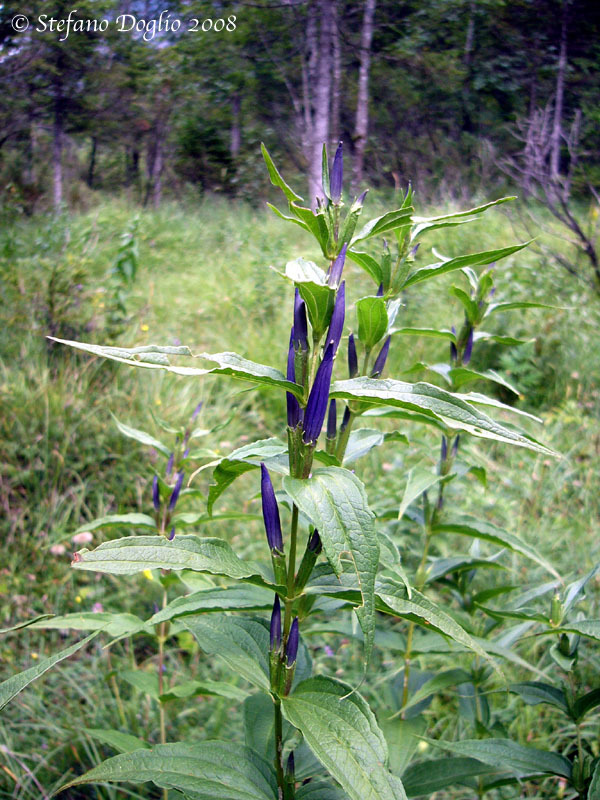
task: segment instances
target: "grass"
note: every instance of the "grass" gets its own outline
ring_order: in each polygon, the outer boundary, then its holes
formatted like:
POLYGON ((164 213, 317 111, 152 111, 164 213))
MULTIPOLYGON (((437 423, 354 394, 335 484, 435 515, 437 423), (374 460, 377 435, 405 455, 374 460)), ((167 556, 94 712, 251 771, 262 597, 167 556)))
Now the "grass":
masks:
MULTIPOLYGON (((200 444, 222 455, 249 440, 282 434, 286 402, 279 395, 221 379, 189 380, 100 362, 45 343, 45 333, 97 342, 187 344, 196 352, 234 350, 253 360, 283 368, 291 314, 290 286, 274 272, 297 256, 321 260, 298 228, 285 225, 260 209, 211 198, 192 208, 166 204, 160 211, 135 212, 123 202, 106 200, 90 211, 60 220, 38 218, 16 222, 0 235, 0 503, 4 512, 0 521, 0 626, 39 614, 90 610, 94 603, 148 617, 162 596, 157 582, 140 578, 114 579, 68 569, 71 533, 88 520, 110 513, 150 510, 149 481, 159 454, 121 437, 111 417, 166 438, 151 415, 180 426, 201 399, 204 404, 199 424, 210 431, 200 444), (133 213, 139 213, 139 274, 127 300, 128 328, 116 340, 109 321, 108 273, 133 213)), ((449 487, 447 501, 463 512, 481 512, 537 547, 569 580, 599 561, 597 521, 600 508, 596 480, 600 463, 600 350, 596 345, 600 301, 527 249, 497 266, 498 295, 505 299, 534 299, 567 309, 516 311, 496 316, 495 330, 533 340, 519 352, 490 347, 475 354, 475 367, 502 369, 528 391, 519 405, 543 417, 544 427, 529 430, 564 457, 556 461, 521 450, 472 440, 464 445, 489 476, 487 492, 473 477, 449 487)), ((151 741, 158 741, 156 704, 134 688, 119 681, 119 698, 102 676, 112 668, 98 643, 86 655, 65 663, 32 686, 4 711, 0 725, 0 798, 27 800, 48 794, 70 772, 86 769, 114 751, 83 734, 83 728, 119 728, 123 712, 128 730, 151 741)), ((409 429, 410 445, 389 444, 368 454, 360 467, 376 511, 383 511, 382 496, 399 501, 409 466, 434 462, 431 431, 409 429)), ((206 699, 169 706, 169 738, 239 737, 239 710, 224 701, 206 699)), ((430 246, 445 254, 486 250, 515 241, 510 220, 494 210, 476 224, 436 231, 419 253, 420 264, 430 263, 430 246)), ((419 326, 460 324, 460 309, 446 294, 456 275, 408 290, 401 324, 419 326)), ((62 633, 27 630, 0 640, 0 680, 61 648, 62 633)), ((534 728, 539 747, 551 740, 553 727, 540 710, 494 695, 496 721, 522 742, 534 728)), ((344 632, 313 636, 316 670, 360 675, 360 651, 344 632), (335 650, 335 657, 324 655, 324 642, 335 650)), ((417 361, 447 361, 446 345, 431 339, 394 338, 388 374, 398 375, 417 361)), ((180 636, 168 662, 169 680, 188 675, 228 680, 228 672, 208 663, 184 634, 180 636)), ((145 637, 116 644, 111 661, 155 670, 157 654, 153 640, 145 637)), ((209 534, 226 537, 243 554, 254 554, 263 544, 260 525, 213 523, 209 534)), ((260 511, 255 473, 243 477, 219 500, 219 509, 260 511)), ((469 726, 447 710, 458 703, 453 695, 445 706, 437 701, 427 712, 437 734, 469 726)), ((420 546, 417 529, 407 522, 385 524, 401 543, 406 564, 410 569, 420 546)), ((159 797, 147 786, 140 790, 104 787, 71 790, 70 798, 159 797)), ((376 651, 373 675, 397 671, 401 654, 386 645, 376 651)), ((509 564, 516 582, 527 584, 540 580, 539 568, 515 558, 509 564)), ((354 281, 350 303, 370 284, 356 266, 346 266, 354 281)), ((556 797, 556 785, 548 781, 541 795, 525 785, 522 797, 556 797)), ((588 600, 589 617, 598 616, 598 583, 595 578, 588 600)), ((590 646, 586 679, 592 684, 597 658, 590 646)), ((465 542, 440 541, 438 553, 452 553, 465 542)), ((386 700, 367 683, 363 688, 377 708, 386 700)), ((201 473, 193 486, 206 493, 210 471, 201 473)), ((95 531, 94 543, 119 531, 95 531)), ((458 790, 439 795, 454 800, 466 795, 458 790)), ((542 658, 542 651, 532 645, 531 658, 542 658)))

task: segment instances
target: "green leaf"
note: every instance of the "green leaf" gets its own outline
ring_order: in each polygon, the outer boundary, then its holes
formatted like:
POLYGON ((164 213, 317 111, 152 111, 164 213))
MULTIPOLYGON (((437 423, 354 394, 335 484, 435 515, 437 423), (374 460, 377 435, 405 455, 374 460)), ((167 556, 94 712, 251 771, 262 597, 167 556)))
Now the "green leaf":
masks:
POLYGON ((39 615, 34 618, 16 624, 8 628, 0 629, 0 635, 7 634, 36 624, 48 619, 52 618, 52 614, 42 614, 44 615, 39 615))
POLYGON ((564 691, 556 687, 546 683, 538 681, 530 681, 512 684, 508 687, 509 691, 520 696, 525 703, 529 705, 548 704, 558 708, 565 713, 568 713, 568 707, 564 691))
POLYGON ((435 338, 439 338, 456 343, 456 335, 451 330, 443 329, 424 328, 406 327, 401 328, 395 328, 390 331, 391 334, 396 335, 422 336, 435 338))
POLYGON ((557 310, 567 310, 564 308, 542 303, 534 302, 516 301, 514 302, 505 302, 489 304, 485 316, 488 316, 499 311, 503 311, 534 308, 541 308, 557 310))
POLYGON ((374 584, 379 558, 379 546, 374 527, 374 516, 369 507, 363 484, 349 471, 339 467, 328 467, 315 470, 311 478, 304 480, 286 477, 283 482, 285 491, 319 531, 325 554, 338 578, 343 572, 342 557, 350 559, 355 570, 363 603, 357 608, 356 613, 365 636, 365 662, 369 659, 373 643, 375 625, 374 584))
POLYGON ((579 720, 584 717, 587 713, 600 705, 600 687, 592 690, 576 700, 573 711, 575 719, 579 720))
POLYGON ((389 379, 374 379, 361 377, 349 380, 333 382, 330 393, 331 398, 357 399, 373 405, 385 405, 406 409, 441 421, 450 428, 466 431, 477 437, 487 438, 523 447, 549 455, 555 455, 552 451, 537 442, 533 439, 501 425, 455 395, 430 384, 421 382, 413 384, 389 379))
POLYGON ((398 513, 398 519, 401 519, 409 506, 428 489, 442 480, 444 476, 434 474, 430 470, 419 467, 410 469, 407 476, 407 482, 398 513))
POLYGON ((559 632, 574 633, 600 642, 600 619, 587 619, 563 624, 560 628, 553 629, 548 632, 559 632))
POLYGON ((137 784, 150 781, 162 788, 172 788, 191 795, 196 800, 277 800, 276 782, 271 766, 250 749, 238 744, 215 741, 208 741, 196 744, 173 744, 159 745, 150 749, 121 754, 107 760, 83 775, 76 778, 53 794, 81 784, 104 782, 131 782, 137 784))
POLYGON ((138 617, 132 614, 126 613, 92 612, 84 612, 80 613, 74 613, 62 616, 56 616, 48 620, 36 623, 34 627, 42 629, 66 629, 88 631, 97 631, 104 630, 109 636, 118 637, 131 634, 143 630, 151 632, 151 628, 138 617))
POLYGON ((112 416, 120 432, 127 437, 139 442, 140 443, 154 448, 168 457, 171 451, 161 442, 149 434, 144 431, 136 429, 122 423, 113 415, 112 416))
POLYGON ((209 488, 207 507, 208 513, 211 514, 216 501, 229 486, 241 475, 259 467, 262 461, 271 470, 285 474, 288 472, 287 445, 277 438, 271 438, 251 443, 235 450, 217 464, 212 475, 213 482, 209 488))
POLYGON ((357 301, 356 305, 356 309, 358 321, 358 336, 360 341, 365 347, 370 349, 380 341, 385 334, 388 326, 388 317, 385 300, 381 297, 371 296, 366 296, 357 301))
POLYGON ((458 389, 462 386, 468 383, 479 380, 488 380, 493 382, 506 388, 518 397, 522 394, 505 378, 494 370, 477 371, 462 366, 451 368, 447 374, 451 379, 454 387, 458 389))
POLYGON ((302 681, 288 697, 282 699, 282 710, 286 719, 301 731, 310 749, 330 773, 340 784, 351 800, 400 800, 406 797, 401 781, 387 770, 387 744, 368 705, 362 697, 348 685, 323 676, 302 681))
MULTIPOLYGON (((411 760, 427 727, 427 721, 421 716, 408 719, 397 718, 380 720, 380 725, 388 746, 390 766, 394 774, 402 776, 411 760)), ((410 795, 405 784, 408 797, 410 795)))
POLYGON ((143 694, 147 695, 158 702, 159 696, 159 688, 158 675, 154 672, 147 672, 141 669, 129 670, 124 669, 119 671, 119 678, 123 680, 138 690, 143 694))
POLYGON ((383 275, 381 267, 377 260, 367 253, 348 249, 347 256, 371 276, 378 287, 383 281, 383 275))
POLYGON ((275 186, 280 188, 290 203, 291 202, 301 201, 304 199, 298 195, 289 187, 280 174, 263 142, 261 144, 261 151, 266 164, 271 182, 275 186))
POLYGON ((441 790, 443 791, 453 784, 463 784, 472 778, 481 775, 497 774, 498 770, 475 759, 455 757, 423 761, 410 765, 403 774, 403 780, 408 798, 427 795, 428 797, 441 790))
POLYGON ((40 661, 34 666, 24 671, 12 676, 0 684, 0 711, 7 705, 7 703, 31 683, 50 669, 56 664, 69 657, 84 647, 98 635, 96 631, 84 639, 64 650, 40 661))
POLYGON ((267 610, 272 608, 273 602, 273 594, 271 590, 262 587, 243 584, 237 584, 227 588, 214 587, 200 590, 184 597, 178 597, 151 617, 148 621, 147 625, 156 625, 171 619, 191 614, 208 613, 230 610, 267 610))
POLYGON ((352 248, 358 243, 381 234, 404 227, 410 227, 413 208, 409 207, 399 209, 388 212, 382 216, 369 221, 352 239, 352 248))
POLYGON ((430 741, 431 744, 459 756, 474 758, 496 768, 509 771, 520 777, 543 774, 550 774, 557 775, 571 779, 571 763, 564 757, 556 753, 531 747, 524 747, 511 740, 496 738, 478 740, 465 740, 456 742, 430 741))
POLYGON ((432 527, 432 533, 453 533, 487 541, 514 551, 534 561, 556 577, 560 577, 555 568, 533 548, 522 541, 516 536, 501 529, 489 522, 481 521, 466 515, 458 518, 443 520, 432 527))
POLYGON ((221 615, 207 615, 202 617, 186 618, 182 620, 186 628, 194 635, 203 651, 208 655, 219 656, 230 666, 233 671, 252 684, 266 691, 270 689, 269 672, 269 632, 261 622, 247 618, 221 615))
POLYGON ((313 235, 319 244, 325 257, 328 257, 327 248, 329 237, 329 233, 326 221, 323 214, 314 214, 311 209, 300 206, 294 202, 290 202, 290 210, 303 222, 306 227, 313 235))
POLYGON ((327 274, 313 262, 299 258, 286 264, 286 277, 293 281, 306 305, 309 320, 314 331, 318 334, 322 333, 329 323, 335 300, 335 290, 327 284, 327 274))
POLYGON ((207 680, 203 681, 190 680, 169 688, 168 687, 159 698, 161 702, 167 702, 172 700, 189 698, 199 696, 213 696, 222 697, 233 700, 237 702, 243 702, 248 696, 248 692, 228 682, 207 680))
POLYGON ((591 781, 588 789, 587 800, 600 800, 600 762, 597 761, 593 772, 591 781))
POLYGON ((440 275, 468 266, 474 266, 485 265, 495 262, 511 255, 521 250, 527 246, 529 242, 505 248, 465 255, 431 264, 418 269, 408 276, 403 288, 407 288, 413 285, 440 275))
MULTIPOLYGON (((480 214, 490 208, 509 201, 516 200, 516 196, 507 196, 484 204, 465 211, 446 214, 428 218, 417 216, 413 217, 415 227, 412 232, 412 239, 416 238, 418 235, 426 230, 445 226, 438 223, 445 223, 446 221, 459 220, 456 224, 460 224, 461 218, 469 217, 480 214)), ((465 219, 461 222, 471 222, 471 219, 465 219)))
POLYGON ((474 392, 464 394, 455 392, 455 396, 471 404, 478 405, 482 405, 501 409, 514 414, 533 420, 539 424, 543 424, 543 420, 531 414, 513 406, 501 402, 493 398, 474 392))
POLYGON ((388 441, 398 441, 408 444, 408 440, 406 436, 397 431, 387 433, 383 433, 377 429, 360 428, 351 431, 344 456, 344 465, 350 464, 368 453, 372 449, 379 446, 388 441))
POLYGON ((328 783, 317 780, 311 780, 311 781, 299 787, 295 794, 295 800, 348 800, 348 795, 339 788, 328 783))
POLYGON ((325 195, 327 199, 331 200, 330 189, 330 181, 328 161, 327 151, 327 147, 325 143, 323 143, 322 154, 322 188, 325 195))
POLYGON ((254 383, 277 387, 302 397, 302 388, 286 380, 282 372, 274 368, 250 361, 233 352, 192 354, 191 350, 185 346, 177 347, 151 345, 132 348, 121 348, 82 343, 74 341, 48 337, 52 340, 97 356, 133 366, 152 369, 162 369, 183 376, 201 376, 209 374, 222 374, 254 383), (187 356, 216 362, 219 366, 209 369, 172 365, 167 355, 187 356))
POLYGON ((416 705, 431 695, 444 690, 450 687, 471 681, 472 676, 464 670, 459 668, 455 668, 441 672, 426 681, 422 685, 415 693, 410 696, 407 703, 403 707, 403 711, 416 705))
POLYGON ((156 530, 156 521, 150 516, 145 514, 134 512, 122 514, 109 515, 89 521, 80 526, 71 536, 75 536, 83 532, 90 532, 103 527, 121 526, 128 527, 141 527, 156 530))
POLYGON ((132 574, 149 569, 165 569, 180 570, 187 569, 241 579, 261 574, 257 567, 240 559, 226 542, 215 538, 201 538, 191 534, 177 536, 172 542, 161 536, 133 536, 105 542, 92 551, 84 549, 77 553, 71 566, 77 569, 89 570, 111 574, 132 574))
POLYGON ((140 749, 149 749, 150 745, 143 740, 130 734, 111 729, 90 729, 86 728, 82 731, 92 738, 102 743, 112 747, 121 753, 130 753, 140 749))

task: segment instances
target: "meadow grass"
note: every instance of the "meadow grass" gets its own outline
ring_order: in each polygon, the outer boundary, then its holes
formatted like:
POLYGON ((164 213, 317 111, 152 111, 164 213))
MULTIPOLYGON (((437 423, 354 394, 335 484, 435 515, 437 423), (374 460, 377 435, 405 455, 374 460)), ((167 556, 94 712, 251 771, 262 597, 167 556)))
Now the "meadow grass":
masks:
MULTIPOLYGON (((223 456, 248 440, 282 435, 286 401, 278 394, 217 378, 187 380, 148 370, 132 370, 48 345, 45 334, 103 343, 108 333, 108 276, 123 230, 139 214, 139 269, 127 302, 128 326, 116 341, 122 344, 188 344, 195 353, 233 350, 258 362, 284 368, 291 315, 291 286, 274 272, 298 255, 320 261, 303 232, 250 205, 210 198, 195 206, 166 205, 158 211, 135 211, 124 201, 105 201, 89 211, 58 220, 39 218, 15 222, 0 235, 0 503, 4 512, 0 521, 0 626, 41 613, 68 613, 102 603, 105 609, 150 615, 161 594, 158 584, 141 577, 122 580, 69 570, 70 534, 84 522, 109 513, 150 510, 149 482, 159 454, 121 437, 109 412, 125 423, 164 437, 152 414, 172 424, 183 424, 201 399, 204 404, 199 424, 211 431, 200 444, 223 456)), ((501 299, 533 298, 565 309, 518 311, 496 316, 494 331, 533 340, 519 351, 484 345, 475 355, 475 367, 502 369, 527 392, 518 404, 543 418, 544 427, 525 427, 564 457, 558 460, 473 439, 464 446, 489 475, 487 491, 471 477, 467 494, 463 483, 449 486, 447 501, 465 512, 481 512, 539 548, 568 580, 599 561, 597 476, 600 463, 599 391, 600 350, 596 345, 600 300, 529 249, 497 265, 496 281, 501 299)), ((92 766, 112 751, 81 733, 83 728, 121 727, 156 742, 157 713, 153 702, 131 686, 106 682, 107 655, 97 643, 87 655, 64 664, 6 708, 0 722, 0 750, 7 762, 0 774, 0 799, 29 800, 50 792, 68 771, 92 766)), ((423 462, 423 443, 437 436, 428 430, 408 429, 410 445, 389 444, 368 454, 361 467, 367 487, 377 485, 376 496, 401 497, 407 468, 423 462)), ((493 210, 475 224, 435 232, 420 249, 419 264, 434 262, 430 247, 447 254, 493 249, 516 240, 509 218, 493 210)), ((178 701, 169 708, 170 739, 234 734, 236 710, 222 700, 198 700, 191 706, 178 701)), ((456 274, 408 291, 403 299, 402 326, 460 325, 460 306, 446 294, 456 274)), ((25 631, 0 641, 1 680, 60 648, 64 637, 58 632, 25 631)), ((446 344, 423 338, 395 337, 387 372, 398 377, 416 362, 447 361, 446 344)), ((360 672, 360 654, 346 635, 314 634, 317 670, 360 672), (336 660, 324 658, 321 643, 331 642, 336 660)), ((170 654, 169 675, 219 677, 219 667, 206 662, 184 634, 170 654)), ((213 523, 207 531, 231 540, 242 555, 252 555, 264 542, 260 524, 213 523)), ((250 472, 223 495, 216 509, 261 512, 256 475, 250 472)), ((531 726, 544 739, 544 717, 535 709, 514 715, 514 700, 507 700, 500 715, 517 739, 526 740, 531 726)), ((118 643, 111 658, 151 669, 156 655, 151 641, 118 643)), ((99 788, 72 789, 71 798, 155 797, 151 789, 99 788)), ((419 533, 406 522, 390 525, 409 567, 419 533)), ((540 579, 540 568, 513 558, 514 581, 525 585, 540 579)), ((397 669, 398 655, 384 643, 375 654, 374 672, 397 669)), ((439 705, 430 712, 438 733, 458 723, 439 705)), ((355 291, 369 287, 368 278, 348 263, 355 291)), ((598 616, 597 580, 589 597, 590 617, 598 616)), ((194 486, 206 494, 210 471, 199 474, 194 486)), ((94 533, 94 543, 120 533, 113 529, 94 533)), ((440 553, 452 553, 454 541, 439 542, 440 553)), ((346 330, 354 319, 350 294, 346 330)), ((375 705, 383 699, 365 685, 375 705)), ((457 799, 467 795, 457 790, 446 795, 457 799)), ((345 377, 344 360, 340 358, 339 377, 345 377)))

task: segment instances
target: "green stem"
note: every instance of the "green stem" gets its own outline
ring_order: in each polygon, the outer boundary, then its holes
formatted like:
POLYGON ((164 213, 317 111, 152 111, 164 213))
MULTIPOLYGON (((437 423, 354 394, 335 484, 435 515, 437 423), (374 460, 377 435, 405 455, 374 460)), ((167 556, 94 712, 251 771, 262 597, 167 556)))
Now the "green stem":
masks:
POLYGON ((299 513, 298 508, 294 503, 292 510, 292 516, 290 532, 290 538, 287 573, 287 594, 285 602, 285 611, 283 631, 283 642, 287 644, 287 639, 291 625, 292 619, 292 610, 295 597, 295 567, 297 542, 298 520, 299 513))
POLYGON ((283 800, 286 786, 282 761, 283 757, 283 724, 280 699, 276 698, 274 704, 275 747, 276 749, 275 760, 275 768, 278 787, 278 800, 283 800))
POLYGON ((335 454, 340 462, 342 462, 345 454, 352 426, 357 415, 351 411, 350 412, 347 424, 344 430, 340 432, 339 439, 335 454))
MULTIPOLYGON (((164 693, 164 645, 166 638, 166 622, 162 622, 159 627, 158 638, 158 683, 159 707, 160 743, 166 745, 166 724, 164 704, 161 698, 164 693)), ((165 588, 163 592, 162 608, 164 609, 167 604, 167 592, 165 588)), ((164 787, 163 792, 163 800, 168 800, 168 789, 164 787)))

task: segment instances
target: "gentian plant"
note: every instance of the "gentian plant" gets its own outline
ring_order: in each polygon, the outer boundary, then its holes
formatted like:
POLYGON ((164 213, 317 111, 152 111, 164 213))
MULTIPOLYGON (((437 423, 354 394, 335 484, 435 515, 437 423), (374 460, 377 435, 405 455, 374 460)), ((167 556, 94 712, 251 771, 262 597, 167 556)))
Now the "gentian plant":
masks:
MULTIPOLYGON (((507 382, 498 374, 471 368, 473 348, 488 339, 507 345, 516 341, 482 331, 481 324, 497 311, 537 304, 494 302, 490 265, 519 252, 524 244, 416 264, 421 237, 433 230, 472 221, 507 197, 463 212, 430 218, 415 216, 410 188, 397 208, 358 227, 366 192, 346 206, 343 199, 343 148, 339 144, 330 173, 327 152, 323 149, 323 193, 313 212, 283 179, 264 146, 263 153, 271 181, 285 195, 287 211, 270 206, 279 217, 315 237, 324 266, 301 258, 288 262, 280 277, 291 285, 289 347, 280 369, 231 352, 195 354, 186 346, 105 347, 64 340, 63 344, 131 366, 168 371, 192 379, 219 374, 285 393, 287 414, 284 437, 251 442, 215 462, 205 508, 198 512, 180 511, 180 502, 198 501, 188 474, 190 429, 179 432, 177 453, 140 431, 121 426, 124 433, 163 452, 168 464, 151 481, 152 515, 123 515, 96 523, 130 525, 136 533, 75 554, 73 568, 126 576, 160 569, 165 587, 163 607, 147 620, 136 619, 106 632, 114 637, 158 629, 162 648, 174 629, 190 631, 206 655, 219 657, 254 688, 244 702, 245 742, 219 741, 168 743, 163 718, 161 744, 121 752, 66 785, 112 781, 153 782, 165 792, 176 790, 190 800, 391 800, 430 794, 455 782, 473 787, 478 796, 533 775, 558 774, 581 797, 600 777, 582 744, 576 762, 557 753, 545 754, 498 736, 485 709, 485 683, 496 679, 507 690, 500 663, 511 649, 489 638, 500 615, 487 605, 510 587, 485 592, 472 589, 478 574, 499 560, 480 556, 477 542, 486 541, 536 561, 557 575, 530 546, 490 524, 452 513, 444 493, 451 482, 470 472, 483 480, 482 470, 458 460, 471 436, 553 456, 552 452, 528 435, 487 415, 487 410, 513 410, 491 396, 460 391, 470 381, 507 382), (184 531, 212 517, 215 502, 240 475, 254 471, 261 499, 267 557, 262 562, 246 561, 223 539, 184 531), (444 745, 454 756, 409 765, 425 726, 413 724, 401 758, 387 747, 438 692, 456 685, 475 708, 473 738, 444 745), (440 454, 436 469, 416 467, 407 472, 401 502, 379 497, 377 485, 366 487, 355 472, 360 457, 387 441, 404 442, 412 425, 435 428, 440 454), (362 646, 362 678, 353 683, 325 674, 315 674, 306 640, 315 620, 352 613, 362 646), (419 284, 454 271, 468 284, 451 289, 465 310, 462 326, 440 330, 401 326, 401 298, 419 284), (446 340, 450 363, 414 366, 434 373, 448 388, 385 377, 395 342, 419 335, 446 340), (388 713, 378 720, 364 697, 382 681, 370 674, 377 623, 387 616, 402 626, 400 666, 386 683, 388 713), (451 661, 472 659, 471 666, 422 674, 412 663, 433 636, 451 661), (169 580, 192 571, 218 577, 220 583, 168 600, 169 580), (352 261, 373 279, 373 292, 348 304, 352 261), (436 543, 455 533, 476 542, 470 554, 433 555, 436 543), (398 521, 422 529, 420 553, 404 537, 398 521), (251 720, 271 716, 272 724, 256 728, 251 720), (377 524, 368 497, 382 509, 377 524)), ((597 697, 579 700, 566 690, 530 683, 510 687, 526 702, 559 702, 576 722, 595 704, 597 697)), ((582 623, 565 621, 574 593, 550 619, 532 617, 557 639, 554 657, 571 662, 582 623)))

